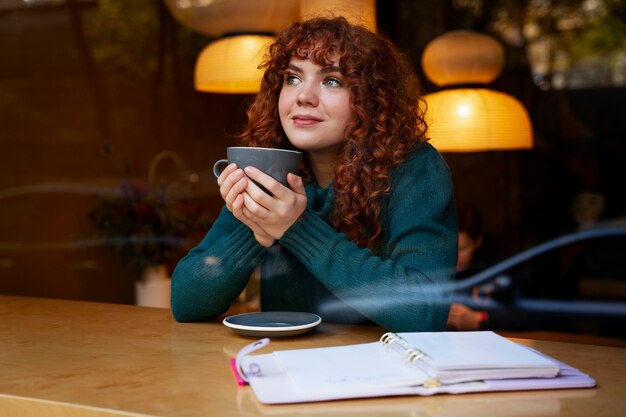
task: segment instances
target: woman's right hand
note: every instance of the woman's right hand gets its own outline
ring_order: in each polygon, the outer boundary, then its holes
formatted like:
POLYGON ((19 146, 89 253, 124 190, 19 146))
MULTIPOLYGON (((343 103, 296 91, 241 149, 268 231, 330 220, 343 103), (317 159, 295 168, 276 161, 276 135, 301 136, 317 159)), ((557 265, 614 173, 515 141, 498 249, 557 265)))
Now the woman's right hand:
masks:
POLYGON ((243 214, 244 199, 243 195, 248 185, 248 180, 242 169, 239 169, 236 164, 231 163, 221 173, 217 180, 218 185, 220 188, 220 193, 225 202, 227 208, 233 215, 236 218, 252 230, 255 238, 259 244, 265 247, 269 247, 273 245, 275 239, 268 234, 256 223, 251 220, 243 214))
POLYGON ((217 180, 218 185, 220 188, 220 193, 226 204, 227 209, 233 213, 232 207, 235 200, 245 189, 247 186, 247 180, 242 169, 238 169, 237 164, 231 163, 221 173, 217 180))

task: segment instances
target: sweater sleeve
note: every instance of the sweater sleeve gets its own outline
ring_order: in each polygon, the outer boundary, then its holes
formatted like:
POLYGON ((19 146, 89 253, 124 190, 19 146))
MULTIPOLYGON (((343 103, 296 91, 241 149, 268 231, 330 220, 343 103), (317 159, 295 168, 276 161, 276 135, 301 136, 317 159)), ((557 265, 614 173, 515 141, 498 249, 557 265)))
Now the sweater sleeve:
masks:
POLYGON ((439 331, 444 329, 449 308, 441 293, 441 284, 451 281, 455 271, 457 251, 457 230, 451 181, 449 170, 440 155, 429 145, 423 145, 392 173, 392 189, 382 220, 386 235, 380 256, 366 248, 360 248, 343 234, 336 231, 309 208, 279 241, 302 262, 314 276, 341 300, 374 322, 391 331, 439 331))
POLYGON ((255 239, 250 229, 238 220, 224 207, 217 219, 203 240, 184 257, 180 260, 173 273, 171 292, 171 308, 175 319, 181 322, 210 320, 225 312, 245 287, 253 270, 262 260, 266 251, 255 239))

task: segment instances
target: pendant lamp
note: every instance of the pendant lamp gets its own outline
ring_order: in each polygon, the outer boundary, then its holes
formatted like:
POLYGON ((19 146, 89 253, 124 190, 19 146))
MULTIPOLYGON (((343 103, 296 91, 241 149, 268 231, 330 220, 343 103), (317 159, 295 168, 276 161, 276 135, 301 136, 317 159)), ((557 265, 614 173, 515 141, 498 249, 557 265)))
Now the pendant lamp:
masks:
POLYGON ((318 16, 324 17, 343 16, 351 23, 361 25, 373 31, 376 31, 376 0, 300 0, 300 17, 303 20, 318 16))
POLYGON ((498 150, 530 149, 533 145, 532 127, 527 111, 517 99, 505 93, 487 89, 485 85, 495 80, 502 70, 504 62, 504 53, 499 43, 491 37, 471 31, 450 31, 430 42, 426 47, 422 56, 422 67, 427 77, 437 85, 445 88, 441 91, 426 95, 426 120, 429 125, 428 135, 432 145, 442 152, 472 152, 498 150))
POLYGON ((168 10, 177 21, 186 27, 198 33, 213 37, 219 37, 227 33, 275 33, 290 22, 298 19, 299 0, 163 0, 168 10))
POLYGON ((194 81, 195 89, 203 92, 241 94, 253 94, 258 92, 263 74, 259 67, 268 47, 274 39, 272 35, 242 34, 231 36, 225 36, 207 45, 201 52, 196 61, 194 75, 194 81))
POLYGON ((443 152, 474 152, 494 150, 504 150, 527 149, 532 147, 532 136, 531 125, 526 111, 520 102, 508 94, 484 88, 457 88, 459 89, 445 90, 427 95, 426 99, 428 107, 426 115, 426 119, 429 127, 428 134, 431 138, 431 144, 443 152))

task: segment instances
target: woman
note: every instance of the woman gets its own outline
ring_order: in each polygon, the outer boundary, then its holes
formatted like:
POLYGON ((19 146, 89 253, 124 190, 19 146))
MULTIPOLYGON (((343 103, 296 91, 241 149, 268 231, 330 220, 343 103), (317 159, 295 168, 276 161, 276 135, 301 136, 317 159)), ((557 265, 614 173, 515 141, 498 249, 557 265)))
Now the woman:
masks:
POLYGON ((406 61, 389 41, 341 18, 329 19, 318 18, 292 25, 279 35, 269 50, 261 90, 248 110, 249 125, 241 138, 244 145, 296 149, 305 154, 300 176, 288 175, 289 189, 253 168, 227 167, 217 180, 225 206, 209 233, 175 268, 172 283, 172 311, 178 321, 210 320, 224 313, 246 285, 252 270, 261 265, 261 309, 317 312, 326 321, 358 323, 371 321, 392 331, 444 330, 449 306, 439 298, 438 286, 454 277, 457 241, 456 221, 449 170, 438 153, 426 141, 423 113, 418 94, 419 86, 406 61), (272 192, 267 195, 250 178, 272 192))

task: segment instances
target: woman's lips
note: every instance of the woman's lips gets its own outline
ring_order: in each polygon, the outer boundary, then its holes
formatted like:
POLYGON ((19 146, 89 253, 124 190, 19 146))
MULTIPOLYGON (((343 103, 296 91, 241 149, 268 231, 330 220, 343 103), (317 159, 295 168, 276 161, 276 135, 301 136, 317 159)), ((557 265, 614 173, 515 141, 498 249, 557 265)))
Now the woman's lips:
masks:
POLYGON ((321 121, 320 119, 310 116, 295 116, 292 118, 294 125, 295 125, 299 127, 306 127, 315 125, 321 121))

